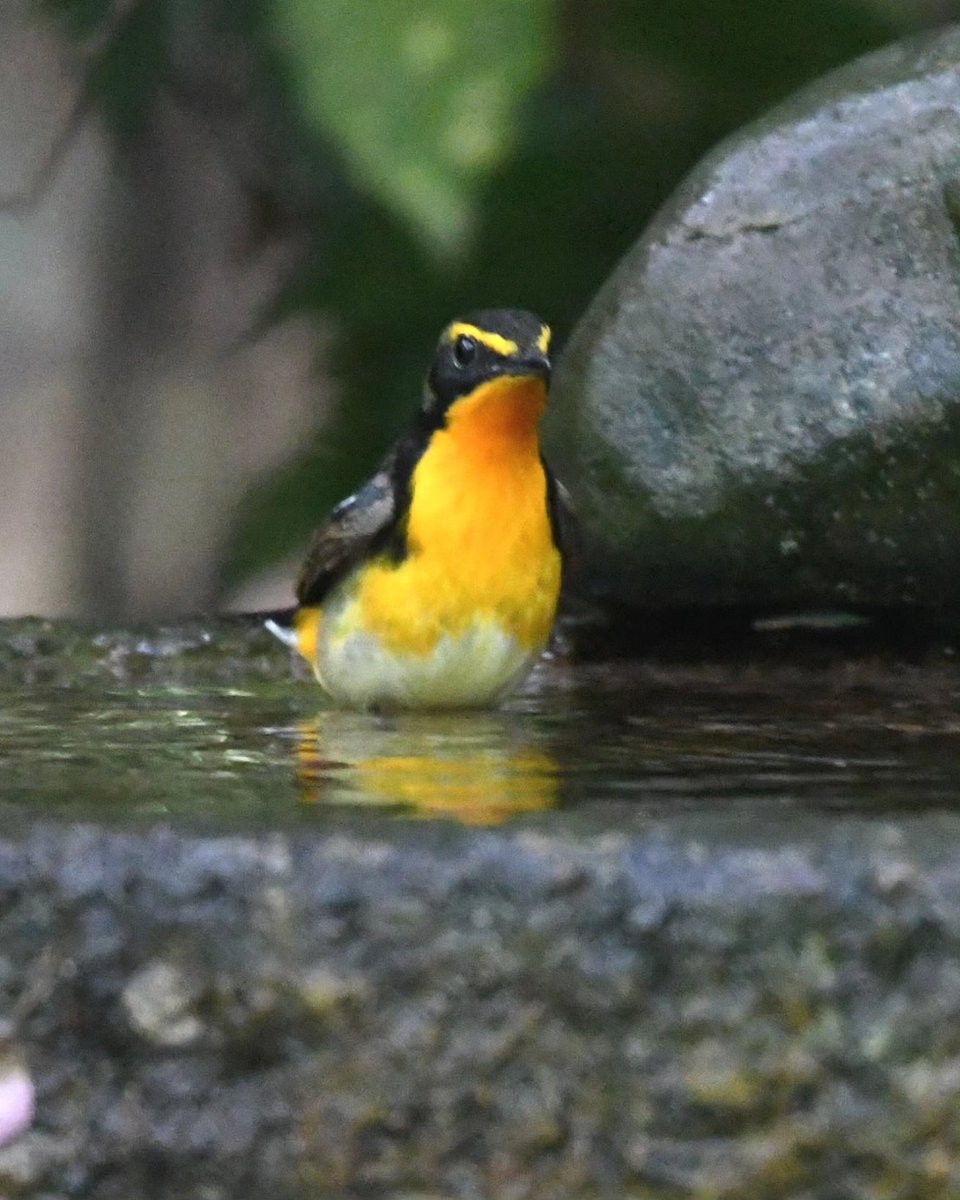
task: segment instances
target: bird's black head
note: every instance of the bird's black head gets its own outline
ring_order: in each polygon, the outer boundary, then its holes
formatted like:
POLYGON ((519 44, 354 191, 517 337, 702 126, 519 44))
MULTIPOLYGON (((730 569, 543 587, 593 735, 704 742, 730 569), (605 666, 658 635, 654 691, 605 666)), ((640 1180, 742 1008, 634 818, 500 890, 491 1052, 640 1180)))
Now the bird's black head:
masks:
POLYGON ((450 323, 441 335, 426 384, 423 408, 424 415, 438 422, 453 402, 472 392, 480 385, 499 376, 538 377, 548 381, 552 365, 548 356, 551 334, 550 328, 537 316, 527 311, 507 309, 491 309, 475 312, 450 323))

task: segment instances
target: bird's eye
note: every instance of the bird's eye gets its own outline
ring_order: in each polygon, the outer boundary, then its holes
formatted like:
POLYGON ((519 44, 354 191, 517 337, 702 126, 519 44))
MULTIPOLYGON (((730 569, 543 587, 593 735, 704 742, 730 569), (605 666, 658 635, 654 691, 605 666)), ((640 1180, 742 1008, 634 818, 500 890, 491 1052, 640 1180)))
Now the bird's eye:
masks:
POLYGON ((453 343, 453 357, 455 365, 460 368, 465 368, 475 359, 477 348, 476 339, 466 335, 459 335, 453 343))

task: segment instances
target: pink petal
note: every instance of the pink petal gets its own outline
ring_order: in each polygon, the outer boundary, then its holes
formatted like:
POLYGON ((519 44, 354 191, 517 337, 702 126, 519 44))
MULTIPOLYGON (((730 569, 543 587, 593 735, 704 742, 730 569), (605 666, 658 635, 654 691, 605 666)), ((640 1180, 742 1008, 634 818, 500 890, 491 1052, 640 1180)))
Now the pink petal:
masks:
POLYGON ((12 1140, 27 1129, 33 1120, 34 1112, 35 1089, 28 1075, 21 1068, 13 1068, 0 1077, 0 1148, 12 1140))

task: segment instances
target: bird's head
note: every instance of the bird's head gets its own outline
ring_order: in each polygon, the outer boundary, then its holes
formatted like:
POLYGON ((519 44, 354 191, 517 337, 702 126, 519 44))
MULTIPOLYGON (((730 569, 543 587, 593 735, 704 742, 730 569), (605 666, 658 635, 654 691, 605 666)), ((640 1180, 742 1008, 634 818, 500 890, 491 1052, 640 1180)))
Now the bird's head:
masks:
POLYGON ((426 383, 423 407, 424 416, 440 425, 451 408, 467 398, 487 392, 502 394, 511 380, 529 385, 519 390, 544 396, 551 370, 549 351, 551 332, 549 326, 533 313, 511 309, 490 309, 476 312, 450 322, 440 337, 426 383), (495 385, 491 390, 484 385, 495 385))

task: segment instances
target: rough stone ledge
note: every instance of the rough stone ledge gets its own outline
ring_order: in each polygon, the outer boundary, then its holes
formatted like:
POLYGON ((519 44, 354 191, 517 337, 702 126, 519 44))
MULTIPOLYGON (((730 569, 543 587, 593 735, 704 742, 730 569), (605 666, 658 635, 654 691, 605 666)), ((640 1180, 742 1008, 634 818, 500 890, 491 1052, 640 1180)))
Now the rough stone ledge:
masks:
POLYGON ((960 867, 954 853, 960 819, 931 817, 892 826, 824 817, 801 826, 774 816, 767 831, 699 817, 696 824, 659 823, 620 833, 556 832, 556 821, 483 833, 428 822, 216 837, 169 829, 127 830, 42 823, 0 836, 0 1001, 39 1093, 35 1129, 0 1152, 0 1195, 118 1197, 512 1197, 945 1197, 960 1193, 960 867))

